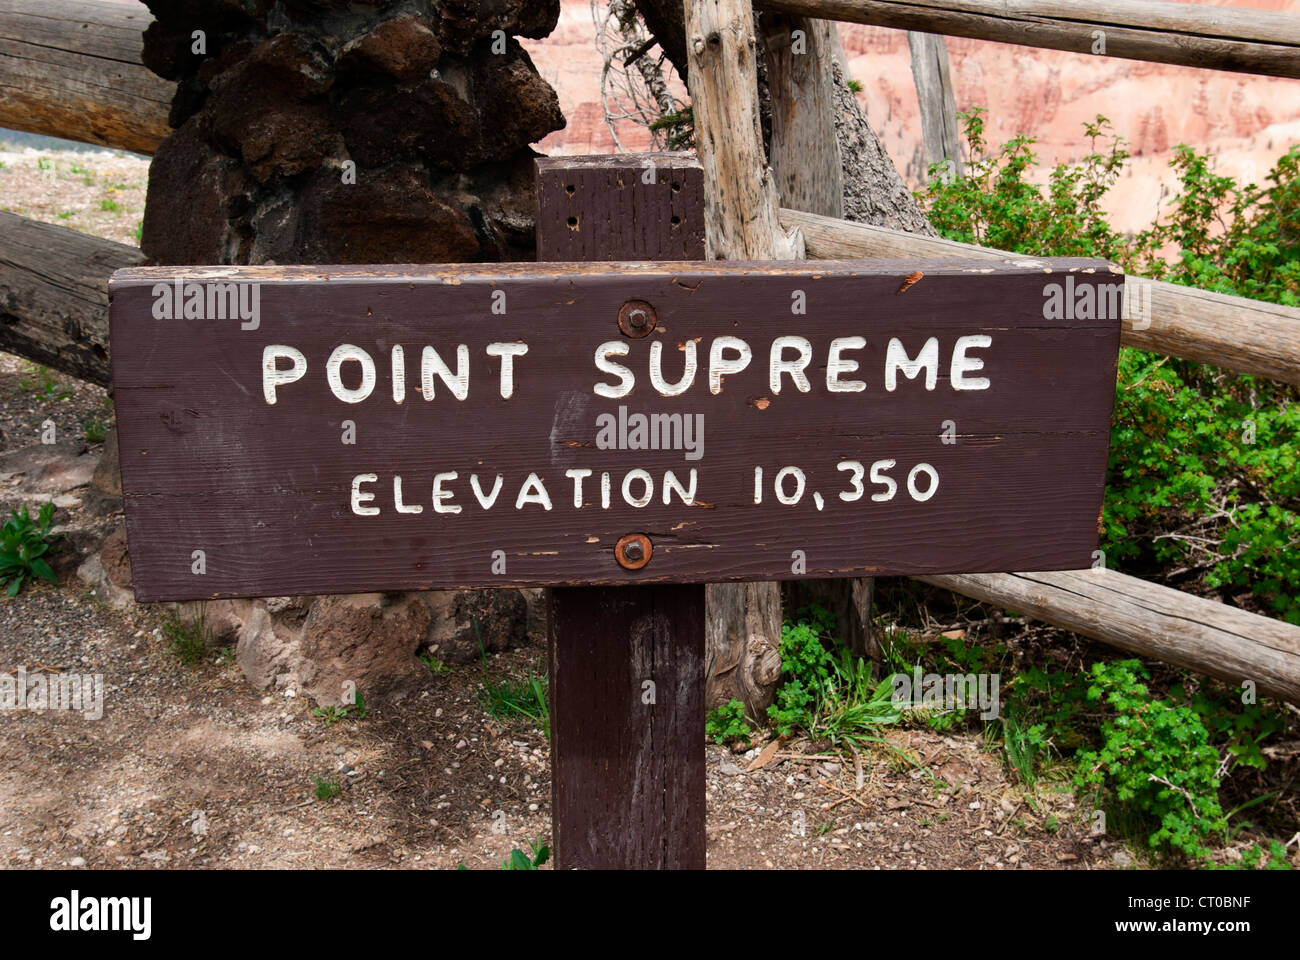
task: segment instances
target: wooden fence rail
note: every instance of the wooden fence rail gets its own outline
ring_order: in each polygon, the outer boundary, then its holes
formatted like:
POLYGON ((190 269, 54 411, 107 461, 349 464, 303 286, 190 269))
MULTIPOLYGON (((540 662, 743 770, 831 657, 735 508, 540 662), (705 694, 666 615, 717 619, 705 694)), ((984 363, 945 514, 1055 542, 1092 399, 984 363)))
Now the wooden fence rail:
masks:
MULTIPOLYGON (((1205 363, 1229 370, 1300 384, 1300 309, 1134 277, 1126 277, 1126 298, 1143 316, 1125 316, 1121 342, 1127 345, 1205 363)), ((809 256, 824 259, 973 257, 995 259, 1020 256, 1005 251, 825 217, 783 208, 779 213, 784 226, 801 229, 809 256)))
POLYGON ((137 248, 90 236, 64 227, 37 222, 6 212, 0 212, 0 350, 19 355, 87 381, 107 387, 111 379, 109 367, 108 276, 119 268, 142 265, 147 260, 137 248))
POLYGON ((153 74, 141 64, 142 33, 152 19, 146 9, 95 0, 6 0, 0 7, 0 127, 150 154, 170 131, 166 118, 176 85, 153 74))
POLYGON ((1235 686, 1251 680, 1259 693, 1300 705, 1300 627, 1214 602, 1108 570, 1090 570, 1036 573, 933 575, 916 579, 1001 607, 1016 611, 1150 659, 1156 659, 1219 678, 1235 686))
POLYGON ((755 7, 782 13, 1114 57, 1280 77, 1300 78, 1300 17, 1280 12, 1146 0, 1098 0, 1094 4, 1068 0, 787 0, 757 0, 755 7))

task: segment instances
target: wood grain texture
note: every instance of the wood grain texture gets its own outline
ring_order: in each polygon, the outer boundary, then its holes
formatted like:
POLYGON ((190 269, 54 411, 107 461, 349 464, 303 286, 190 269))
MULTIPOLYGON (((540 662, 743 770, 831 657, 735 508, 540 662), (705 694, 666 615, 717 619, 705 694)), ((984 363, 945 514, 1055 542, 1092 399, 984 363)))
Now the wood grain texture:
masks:
MULTIPOLYGON (((1146 318, 1125 316, 1121 340, 1126 345, 1214 365, 1224 369, 1300 384, 1300 309, 1163 282, 1128 276, 1125 281, 1127 298, 1146 307, 1146 318)), ((998 260, 1027 258, 1004 251, 782 209, 781 220, 803 234, 811 257, 834 259, 849 257, 968 257, 998 260)))
POLYGON ((1234 686, 1253 680, 1260 693, 1300 704, 1300 627, 1204 599, 1112 571, 1089 569, 1072 571, 992 574, 929 575, 918 577, 924 582, 1022 613, 1142 656, 1157 659, 1221 679, 1234 686))
POLYGON ((704 171, 708 259, 800 259, 804 253, 797 231, 788 235, 777 219, 778 191, 762 145, 757 87, 756 45, 753 10, 748 0, 689 0, 685 5, 690 91, 698 155, 704 171))
POLYGON ((141 64, 142 34, 153 18, 145 8, 92 0, 8 0, 0 10, 0 126, 152 155, 160 141, 171 132, 166 118, 176 86, 154 74, 141 64))
POLYGON ((34 221, 6 212, 0 212, 0 349, 105 387, 110 384, 108 304, 108 277, 114 270, 144 264, 145 258, 138 249, 57 226, 34 221))
MULTIPOLYGON (((705 621, 713 588, 697 585, 675 587, 623 585, 548 590, 553 832, 557 868, 702 869, 706 866, 704 719, 709 686, 704 675, 705 621)), ((538 158, 538 253, 541 260, 700 260, 704 255, 703 168, 688 154, 643 154, 638 156, 538 158)))
POLYGON ((704 869, 705 861, 704 665, 705 591, 703 584, 625 588, 571 587, 552 590, 550 608, 553 744, 553 827, 558 869, 704 869))
MULTIPOLYGON (((907 35, 911 58, 911 68, 917 95, 922 126, 922 145, 926 165, 948 160, 951 164, 949 172, 952 177, 962 177, 961 136, 950 72, 950 65, 944 37, 936 34, 909 31, 907 35)), ((816 213, 825 213, 788 202, 785 206, 816 213)))
POLYGON ((757 0, 761 9, 798 15, 1092 54, 1096 31, 1103 31, 1107 56, 1245 73, 1300 78, 1300 21, 1294 15, 1280 12, 1149 0, 1104 0, 1087 4, 1071 0, 809 0, 757 0))
MULTIPOLYGON (((1096 545, 1112 400, 1119 320, 1044 320, 1045 284, 1072 281, 1080 288, 1114 280, 1104 262, 1061 260, 1030 265, 925 263, 923 280, 910 262, 649 264, 183 268, 183 277, 260 283, 260 325, 247 331, 236 321, 154 320, 154 287, 178 275, 172 267, 120 271, 110 282, 114 381, 134 581, 139 600, 518 585, 761 580, 792 577, 792 551, 806 551, 806 577, 1079 568, 1096 545), (622 407, 632 413, 677 412, 705 417, 701 461, 675 450, 596 449, 597 416, 622 407), (631 298, 653 303, 660 322, 651 336, 628 342, 627 362, 641 386, 624 399, 597 397, 593 384, 617 380, 594 370, 594 346, 620 337, 616 313, 631 298), (377 386, 368 400, 345 404, 326 383, 325 360, 339 344, 356 344, 377 360, 377 386), (771 392, 766 361, 773 338, 798 333, 810 341, 809 391, 771 392), (883 390, 885 344, 895 336, 913 357, 930 336, 940 341, 936 390, 900 375, 896 392, 883 390), (451 364, 461 342, 471 358, 468 399, 456 401, 439 380, 429 401, 417 394, 421 349, 434 345, 451 364), (889 502, 839 499, 852 486, 840 461, 896 459, 898 490, 889 502), (262 349, 275 343, 302 349, 308 372, 268 406, 263 396, 262 349), (824 385, 830 340, 861 335, 861 393, 829 393, 824 385), (991 389, 954 391, 948 361, 956 336, 990 335, 994 346, 977 352, 991 389), (756 359, 713 394, 707 388, 710 345, 718 335, 745 338, 756 359), (681 377, 687 342, 699 342, 695 386, 672 398, 646 388, 651 345, 664 344, 664 378, 681 377), (624 571, 612 559, 613 542, 632 531, 652 537, 655 559, 639 572, 624 571), (487 343, 526 341, 530 352, 516 362, 511 400, 499 397, 499 361, 486 356, 487 343), (934 464, 942 486, 924 503, 905 493, 904 478, 918 462, 934 464), (778 503, 770 485, 786 465, 806 471, 805 495, 793 506, 778 503), (635 467, 651 473, 656 497, 647 507, 631 506, 620 493, 621 481, 635 467), (373 472, 378 517, 353 514, 350 493, 354 476, 373 472), (692 467, 699 470, 694 505, 661 503, 666 470, 687 483, 692 467), (393 403, 388 358, 393 344, 405 345, 409 395, 393 403), (432 511, 432 478, 450 470, 458 516, 432 511), (554 508, 515 504, 530 471, 545 480, 554 508), (575 509, 566 469, 592 469, 583 509, 575 509), (466 482, 478 474, 485 494, 502 475, 501 503, 484 510, 466 482), (392 476, 404 477, 405 503, 422 506, 420 515, 397 513, 392 476), (595 500, 600 473, 611 473, 610 508, 595 500), (764 468, 764 502, 753 503, 753 469, 764 468), (345 418, 358 426, 355 446, 340 443, 345 418), (807 297, 807 317, 790 313, 796 289, 807 297), (191 554, 205 550, 206 574, 191 574, 191 554), (508 555, 507 573, 490 572, 496 549, 508 555), (945 420, 955 421, 957 443, 941 442, 945 420), (507 316, 490 313, 498 291, 506 296, 507 316)), ((356 386, 359 364, 348 364, 346 386, 356 386)))
POLYGON ((768 156, 781 205, 834 217, 842 217, 844 189, 841 158, 835 123, 836 104, 832 60, 834 54, 833 23, 777 14, 763 17, 761 21, 766 56, 767 84, 771 102, 771 133, 768 156))
POLYGON ((689 153, 656 153, 652 154, 541 158, 536 161, 538 192, 537 239, 539 259, 568 262, 639 259, 664 261, 704 259, 705 243, 703 220, 703 172, 699 161, 689 153))

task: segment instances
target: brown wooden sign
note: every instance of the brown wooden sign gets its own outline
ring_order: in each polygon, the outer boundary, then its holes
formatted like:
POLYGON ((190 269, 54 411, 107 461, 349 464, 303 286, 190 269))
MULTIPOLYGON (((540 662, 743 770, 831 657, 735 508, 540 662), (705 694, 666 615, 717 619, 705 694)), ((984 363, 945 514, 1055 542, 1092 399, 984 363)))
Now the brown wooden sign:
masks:
POLYGON ((882 261, 763 264, 498 264, 414 267, 141 268, 118 271, 111 281, 112 364, 130 553, 137 598, 143 601, 461 587, 748 580, 1081 568, 1091 565, 1103 492, 1124 280, 1105 262, 1056 259, 922 264, 882 261))

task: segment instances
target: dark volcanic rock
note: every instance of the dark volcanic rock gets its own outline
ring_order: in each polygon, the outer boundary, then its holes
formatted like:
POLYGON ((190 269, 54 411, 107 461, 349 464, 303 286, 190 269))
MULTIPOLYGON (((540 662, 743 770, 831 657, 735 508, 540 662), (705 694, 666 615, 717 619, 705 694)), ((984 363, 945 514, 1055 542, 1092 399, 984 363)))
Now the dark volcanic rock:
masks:
POLYGON ((220 153, 204 137, 201 120, 193 118, 161 143, 150 166, 148 197, 142 226, 141 249, 160 264, 213 264, 239 262, 247 246, 241 240, 237 210, 247 206, 251 180, 237 161, 220 153))
POLYGON ((372 0, 146 0, 156 19, 145 35, 144 60, 156 72, 179 83, 171 114, 176 130, 158 150, 152 171, 141 247, 161 263, 420 262, 533 257, 531 144, 565 124, 556 97, 513 36, 545 36, 559 16, 559 0, 372 0))
POLYGON ((408 81, 427 76, 437 63, 441 53, 441 46, 432 30, 418 17, 412 15, 383 22, 366 34, 345 44, 339 58, 340 69, 363 69, 386 74, 399 80, 408 81))
POLYGON ((466 262, 478 259, 479 245, 465 210, 434 191, 423 168, 414 164, 393 164, 352 185, 343 184, 335 171, 324 171, 312 177, 303 192, 300 211, 300 223, 311 223, 311 231, 303 231, 298 252, 303 263, 369 263, 466 262))

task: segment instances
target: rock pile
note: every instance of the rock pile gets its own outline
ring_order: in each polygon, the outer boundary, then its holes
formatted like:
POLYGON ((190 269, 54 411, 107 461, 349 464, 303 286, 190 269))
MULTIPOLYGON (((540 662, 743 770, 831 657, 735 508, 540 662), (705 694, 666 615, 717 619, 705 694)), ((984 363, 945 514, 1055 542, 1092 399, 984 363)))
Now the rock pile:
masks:
POLYGON ((176 131, 162 143, 152 163, 141 246, 146 254, 163 264, 463 262, 533 257, 533 152, 528 145, 565 124, 556 98, 514 36, 544 37, 556 26, 559 0, 503 0, 489 4, 456 0, 202 0, 146 0, 156 20, 145 33, 143 60, 152 71, 179 84, 169 119, 176 131))

